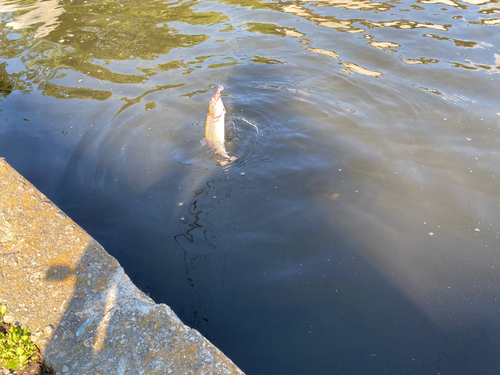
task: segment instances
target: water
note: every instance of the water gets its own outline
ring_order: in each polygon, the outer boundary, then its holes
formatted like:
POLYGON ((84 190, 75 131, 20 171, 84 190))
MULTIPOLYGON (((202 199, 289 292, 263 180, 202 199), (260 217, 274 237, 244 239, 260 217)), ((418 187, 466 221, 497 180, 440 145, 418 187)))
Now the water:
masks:
POLYGON ((0 1, 0 98, 0 154, 102 244, 121 263, 132 280, 157 302, 169 304, 185 323, 199 330, 248 374, 495 374, 500 366, 500 322, 499 318, 500 138, 500 3, 493 1, 308 1, 287 2, 246 0, 106 2, 88 1, 0 1), (223 99, 226 109, 226 148, 240 160, 224 168, 217 165, 212 151, 201 143, 208 104, 218 84, 224 84, 223 99))

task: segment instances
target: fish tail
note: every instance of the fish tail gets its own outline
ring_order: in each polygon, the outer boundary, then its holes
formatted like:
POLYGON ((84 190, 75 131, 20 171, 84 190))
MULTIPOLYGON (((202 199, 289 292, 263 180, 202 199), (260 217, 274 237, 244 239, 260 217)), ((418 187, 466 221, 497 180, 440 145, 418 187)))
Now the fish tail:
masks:
POLYGON ((218 160, 218 165, 223 166, 225 166, 237 160, 239 158, 236 156, 233 156, 218 160))

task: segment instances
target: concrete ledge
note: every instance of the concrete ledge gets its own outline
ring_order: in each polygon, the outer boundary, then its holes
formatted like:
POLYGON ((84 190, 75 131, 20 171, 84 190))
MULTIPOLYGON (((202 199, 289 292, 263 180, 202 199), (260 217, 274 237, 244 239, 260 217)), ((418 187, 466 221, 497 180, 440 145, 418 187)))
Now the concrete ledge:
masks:
POLYGON ((99 244, 2 159, 0 159, 0 300, 8 305, 12 319, 28 326, 48 365, 54 368, 59 374, 244 374, 229 359, 198 332, 185 326, 168 306, 155 303, 134 285, 115 259, 108 254, 99 244))

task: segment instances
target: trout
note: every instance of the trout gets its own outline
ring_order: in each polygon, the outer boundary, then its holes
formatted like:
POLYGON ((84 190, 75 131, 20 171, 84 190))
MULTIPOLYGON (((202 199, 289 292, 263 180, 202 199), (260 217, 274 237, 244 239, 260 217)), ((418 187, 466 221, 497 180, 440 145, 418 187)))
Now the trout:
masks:
POLYGON ((214 97, 210 100, 207 117, 205 128, 205 141, 212 151, 216 154, 216 158, 219 164, 224 165, 232 162, 238 158, 235 156, 229 156, 227 153, 224 142, 225 127, 224 123, 225 119, 225 109, 220 96, 220 92, 224 89, 221 84, 214 95, 214 97))

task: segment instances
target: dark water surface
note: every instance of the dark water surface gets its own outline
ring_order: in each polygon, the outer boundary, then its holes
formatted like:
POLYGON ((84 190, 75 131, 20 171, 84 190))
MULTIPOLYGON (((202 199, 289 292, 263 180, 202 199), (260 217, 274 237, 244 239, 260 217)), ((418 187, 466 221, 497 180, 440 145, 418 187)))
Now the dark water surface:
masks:
POLYGON ((185 323, 198 329, 248 374, 500 374, 500 2, 479 0, 361 1, 354 0, 290 1, 227 0, 213 1, 0 1, 0 155, 54 201, 119 260, 132 280, 157 302, 169 304, 185 323), (217 166, 212 151, 201 143, 208 104, 217 84, 225 85, 227 152, 240 156, 237 162, 224 168, 217 166))

